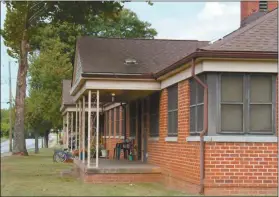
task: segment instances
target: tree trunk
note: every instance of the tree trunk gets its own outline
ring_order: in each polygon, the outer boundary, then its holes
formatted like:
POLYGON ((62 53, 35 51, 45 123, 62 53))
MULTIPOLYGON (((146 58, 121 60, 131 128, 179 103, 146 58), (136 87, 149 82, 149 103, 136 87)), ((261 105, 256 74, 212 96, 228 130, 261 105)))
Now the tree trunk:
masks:
POLYGON ((17 80, 15 107, 16 113, 14 131, 13 155, 21 155, 28 156, 28 152, 27 152, 25 139, 24 130, 24 103, 26 95, 26 79, 28 66, 27 57, 28 53, 27 48, 27 44, 28 44, 26 39, 21 40, 20 59, 18 71, 17 80))
POLYGON ((35 154, 38 154, 39 152, 39 134, 36 128, 35 131, 35 154))
POLYGON ((49 130, 45 131, 45 137, 44 135, 45 143, 45 148, 48 148, 48 143, 49 139, 48 138, 49 134, 49 130))

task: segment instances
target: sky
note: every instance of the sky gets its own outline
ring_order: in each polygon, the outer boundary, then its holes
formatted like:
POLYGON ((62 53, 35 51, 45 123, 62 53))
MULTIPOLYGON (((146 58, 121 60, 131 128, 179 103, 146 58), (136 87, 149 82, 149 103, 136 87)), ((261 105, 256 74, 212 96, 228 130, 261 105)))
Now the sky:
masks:
MULTIPOLYGON (((238 28, 240 24, 240 2, 154 2, 152 6, 151 6, 144 2, 130 2, 123 5, 137 14, 140 20, 149 22, 158 32, 157 39, 184 39, 210 41, 214 41, 224 36, 238 28)), ((9 106, 7 103, 9 99, 9 85, 8 81, 9 77, 8 66, 10 60, 11 62, 11 66, 12 90, 13 98, 15 98, 16 86, 16 79, 18 66, 15 59, 13 59, 7 55, 7 50, 1 37, 1 108, 8 108, 9 106)), ((1 28, 3 28, 6 12, 6 6, 1 2, 1 28)))

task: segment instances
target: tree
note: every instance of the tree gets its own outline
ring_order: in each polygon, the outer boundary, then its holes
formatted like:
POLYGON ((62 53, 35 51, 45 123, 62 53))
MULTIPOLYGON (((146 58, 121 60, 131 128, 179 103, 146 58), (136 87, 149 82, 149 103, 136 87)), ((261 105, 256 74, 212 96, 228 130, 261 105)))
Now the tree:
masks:
POLYGON ((46 26, 38 29, 38 33, 34 39, 40 48, 39 53, 34 54, 30 62, 31 62, 29 71, 30 81, 30 97, 33 101, 34 109, 40 108, 44 115, 43 119, 52 122, 52 125, 57 128, 62 128, 62 123, 60 109, 59 111, 62 101, 62 80, 71 78, 72 71, 75 45, 77 37, 81 35, 101 36, 112 37, 145 38, 153 38, 158 33, 151 26, 149 23, 140 21, 134 13, 128 10, 122 10, 118 16, 113 19, 107 19, 103 17, 96 17, 82 28, 79 24, 73 24, 65 22, 52 24, 46 26))
POLYGON ((101 17, 96 17, 95 20, 91 20, 91 21, 86 27, 86 34, 89 35, 99 37, 122 38, 138 38, 153 39, 157 34, 156 29, 152 28, 150 23, 139 20, 139 19, 135 13, 127 9, 123 9, 118 16, 113 19, 107 19, 100 16, 101 17))
POLYGON ((1 30, 1 35, 3 36, 5 45, 9 47, 8 52, 10 56, 19 58, 19 65, 17 79, 17 83, 15 107, 16 112, 13 150, 13 154, 28 155, 26 148, 24 133, 24 102, 26 95, 26 79, 28 67, 28 54, 34 50, 36 46, 33 41, 33 37, 36 35, 38 28, 50 23, 54 22, 67 21, 76 24, 86 24, 89 18, 95 17, 99 15, 108 16, 113 16, 119 12, 123 7, 117 2, 96 2, 90 1, 75 2, 53 1, 45 2, 47 1, 41 1, 37 2, 33 1, 18 2, 14 1, 6 1, 7 11, 6 19, 4 23, 4 30, 1 30))
POLYGON ((5 109, 1 109, 1 137, 7 137, 9 134, 9 130, 10 126, 9 121, 9 110, 5 109))

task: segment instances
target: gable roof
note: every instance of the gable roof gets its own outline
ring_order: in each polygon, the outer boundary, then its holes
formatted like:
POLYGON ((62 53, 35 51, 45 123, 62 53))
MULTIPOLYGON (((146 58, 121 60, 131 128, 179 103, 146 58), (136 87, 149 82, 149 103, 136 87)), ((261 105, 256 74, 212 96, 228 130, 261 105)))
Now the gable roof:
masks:
POLYGON ((62 105, 74 105, 73 96, 70 95, 71 84, 71 80, 63 80, 62 93, 62 105))
POLYGON ((245 26, 240 28, 216 42, 211 45, 201 48, 201 50, 220 51, 250 51, 273 52, 278 52, 278 16, 277 9, 273 9, 275 10, 269 12, 263 16, 251 22, 245 26))
POLYGON ((207 45, 208 41, 186 40, 170 40, 148 39, 129 39, 107 38, 97 38, 87 36, 77 39, 77 48, 79 55, 82 68, 82 73, 113 73, 136 74, 153 74, 165 68, 193 52, 198 48, 207 45), (130 65, 125 64, 125 59, 135 59, 137 63, 130 65))
POLYGON ((278 17, 277 8, 256 19, 234 31, 223 38, 217 41, 212 44, 197 49, 192 53, 178 61, 173 63, 173 64, 157 73, 155 77, 159 77, 189 62, 194 59, 199 58, 235 58, 270 59, 278 59, 278 17))

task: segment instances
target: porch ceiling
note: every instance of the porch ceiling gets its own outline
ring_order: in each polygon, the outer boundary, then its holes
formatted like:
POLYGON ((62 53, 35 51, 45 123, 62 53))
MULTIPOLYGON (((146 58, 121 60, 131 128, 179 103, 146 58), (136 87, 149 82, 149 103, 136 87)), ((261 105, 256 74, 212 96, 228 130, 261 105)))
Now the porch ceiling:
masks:
MULTIPOLYGON (((107 103, 112 102, 112 93, 116 94, 115 95, 114 98, 114 102, 119 102, 117 103, 123 102, 127 102, 138 99, 143 98, 155 92, 154 90, 99 90, 100 98, 100 102, 103 103, 107 103)), ((84 93, 85 94, 83 95, 88 95, 88 91, 87 89, 84 93)), ((85 99, 86 103, 88 100, 88 96, 86 96, 85 99)), ((93 102, 95 97, 93 95, 92 99, 92 103, 93 102)), ((97 90, 92 90, 92 92, 95 92, 97 90)))
MULTIPOLYGON (((96 93, 98 89, 100 96, 99 100, 101 103, 112 102, 112 94, 114 94, 114 102, 128 102, 137 99, 145 97, 153 93, 153 92, 161 90, 161 85, 159 81, 153 80, 143 80, 127 79, 123 80, 119 79, 85 79, 85 80, 82 86, 77 88, 75 94, 73 91, 74 97, 74 101, 80 100, 84 94, 87 102, 88 91, 90 90, 94 93, 96 93)), ((94 102, 95 97, 93 93, 92 100, 94 102)))

